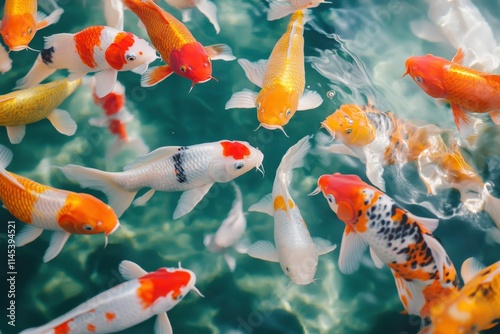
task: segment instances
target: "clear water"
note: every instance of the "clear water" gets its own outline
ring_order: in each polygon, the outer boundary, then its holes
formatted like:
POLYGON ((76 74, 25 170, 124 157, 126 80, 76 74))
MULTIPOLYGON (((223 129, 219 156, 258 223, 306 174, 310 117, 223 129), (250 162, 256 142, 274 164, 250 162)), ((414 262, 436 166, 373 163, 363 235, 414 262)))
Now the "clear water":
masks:
MULTIPOLYGON (((104 250, 102 236, 72 236, 57 258, 46 264, 41 261, 51 235, 47 231, 37 240, 16 250, 16 328, 8 327, 5 312, 8 303, 5 270, 0 273, 2 309, 0 327, 4 333, 15 333, 25 328, 42 325, 99 293, 123 281, 117 270, 120 260, 129 259, 151 272, 162 266, 175 267, 179 261, 197 274, 197 286, 205 298, 192 293, 168 313, 175 333, 416 333, 421 325, 417 318, 403 315, 392 275, 387 268, 377 270, 366 255, 359 272, 344 276, 337 268, 338 250, 320 258, 316 283, 306 286, 290 285, 278 265, 237 254, 236 272, 230 273, 221 254, 208 253, 203 244, 204 235, 215 231, 230 209, 234 194, 230 185, 215 185, 193 212, 176 221, 171 218, 180 193, 158 193, 143 207, 130 207, 121 218, 122 227, 110 237, 109 244, 104 250)), ((128 131, 141 136, 150 148, 173 145, 189 145, 226 139, 247 141, 264 152, 265 177, 253 170, 236 180, 242 190, 245 209, 270 192, 276 169, 284 152, 303 136, 316 133, 322 120, 344 103, 366 103, 369 98, 382 110, 391 110, 401 117, 453 128, 450 109, 426 96, 404 73, 404 60, 409 56, 431 53, 451 59, 455 51, 451 46, 423 41, 413 35, 407 22, 426 13, 428 5, 423 1, 358 0, 323 4, 312 11, 315 18, 305 32, 306 85, 324 98, 324 103, 315 110, 298 112, 285 128, 289 138, 278 131, 258 130, 255 110, 223 110, 231 94, 244 88, 255 89, 236 62, 214 61, 213 75, 219 80, 198 85, 189 93, 190 82, 174 75, 152 88, 140 88, 138 74, 120 72, 119 79, 127 88, 127 106, 136 119, 128 131)), ((134 158, 129 151, 110 161, 105 160, 106 147, 114 139, 106 130, 88 126, 88 119, 102 113, 93 103, 87 87, 81 87, 60 107, 68 110, 79 126, 74 137, 66 137, 56 132, 47 120, 28 125, 26 136, 20 145, 9 145, 5 130, 0 130, 0 142, 13 150, 14 159, 8 170, 55 187, 76 191, 83 190, 50 167, 72 163, 107 170, 118 170, 134 158)), ((416 215, 442 217, 436 234, 458 269, 466 258, 474 256, 488 265, 498 260, 499 245, 486 242, 486 230, 494 224, 486 214, 471 215, 462 208, 457 191, 445 191, 435 197, 426 195, 426 190, 417 177, 414 164, 399 170, 390 166, 385 173, 389 194, 416 215)), ((217 36, 208 21, 197 11, 187 26, 202 44, 227 43, 236 56, 254 61, 268 57, 275 43, 286 29, 288 18, 270 22, 265 17, 266 2, 254 0, 217 0, 221 33, 217 36)), ((335 172, 359 174, 365 180, 365 167, 358 160, 342 156, 320 157, 310 155, 304 168, 295 171, 291 190, 313 237, 320 236, 340 245, 344 227, 321 196, 308 197, 320 175, 335 172)), ((58 1, 65 11, 59 23, 37 33, 31 47, 42 50, 44 36, 62 32, 76 32, 90 25, 105 24, 100 1, 58 1)), ((500 185, 500 131, 490 125, 477 150, 470 152, 470 157, 484 180, 500 185)), ((12 53, 13 69, 0 77, 0 94, 8 93, 19 79, 28 71, 37 55, 34 51, 12 53)), ((273 239, 273 220, 262 213, 248 213, 246 237, 252 241, 273 239)), ((494 17, 500 7, 500 1, 474 1, 498 33, 499 23, 494 17)), ((137 26, 137 17, 126 11, 124 29, 148 38, 137 26)), ((153 332, 154 318, 123 332, 128 334, 153 332)), ((6 254, 6 230, 1 230, 1 254, 6 254)), ((2 221, 15 219, 4 209, 0 214, 2 221)), ((178 17, 180 13, 160 1, 162 6, 178 17)), ((66 76, 66 71, 58 71, 52 79, 66 76)), ((105 200, 103 193, 89 190, 93 195, 105 200)), ((16 231, 20 230, 24 223, 16 222, 16 231)))

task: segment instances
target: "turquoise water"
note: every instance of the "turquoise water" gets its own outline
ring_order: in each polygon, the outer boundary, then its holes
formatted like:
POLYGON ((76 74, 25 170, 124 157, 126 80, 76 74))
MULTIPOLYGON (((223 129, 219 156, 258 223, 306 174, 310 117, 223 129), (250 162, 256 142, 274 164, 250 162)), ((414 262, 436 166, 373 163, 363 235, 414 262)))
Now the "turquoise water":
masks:
MULTIPOLYGON (((72 236, 57 258, 45 264, 41 260, 49 242, 50 232, 16 251, 16 328, 8 327, 5 315, 0 320, 2 333, 15 333, 25 328, 42 325, 99 293, 123 281, 117 270, 119 262, 125 259, 136 262, 149 272, 163 266, 176 267, 179 261, 197 274, 197 286, 206 298, 191 293, 169 313, 174 333, 416 333, 420 325, 418 318, 400 314, 402 308, 390 270, 377 270, 366 255, 360 270, 351 275, 343 275, 337 268, 338 250, 320 258, 315 284, 304 286, 291 285, 278 264, 265 262, 238 254, 235 273, 229 271, 222 255, 208 252, 203 245, 203 235, 215 232, 231 206, 235 194, 227 183, 215 186, 191 213, 175 221, 171 218, 180 193, 157 193, 144 207, 130 207, 120 219, 122 227, 110 237, 106 249, 102 236, 72 236)), ((257 89, 245 76, 237 62, 213 61, 213 75, 217 80, 198 85, 189 93, 190 81, 174 75, 152 88, 140 88, 138 74, 121 72, 118 77, 127 89, 127 106, 135 118, 129 126, 130 133, 141 137, 150 148, 173 145, 189 145, 226 139, 247 141, 264 152, 265 177, 253 170, 235 180, 242 190, 244 210, 271 191, 276 169, 285 151, 302 137, 317 132, 323 120, 343 103, 365 104, 370 99, 381 110, 391 110, 401 117, 454 128, 450 110, 427 96, 407 77, 401 79, 407 56, 431 53, 451 59, 455 51, 451 46, 423 41, 413 35, 407 22, 427 12, 425 1, 336 1, 313 8, 314 21, 305 31, 306 85, 321 95, 325 101, 319 108, 297 113, 285 128, 289 138, 278 131, 258 130, 255 110, 223 109, 231 94, 244 88, 257 89)), ((70 163, 116 171, 134 159, 132 152, 124 152, 111 161, 105 159, 106 147, 114 140, 107 130, 88 126, 88 118, 99 116, 101 111, 93 104, 88 87, 82 86, 60 106, 68 110, 79 126, 73 138, 61 135, 45 120, 28 126, 22 144, 10 145, 4 129, 0 130, 0 142, 13 150, 14 158, 8 170, 58 188, 90 193, 106 201, 101 192, 82 189, 51 167, 70 163)), ((499 245, 487 241, 486 230, 494 225, 486 213, 470 214, 460 204, 458 191, 445 191, 436 196, 426 196, 426 188, 418 179, 414 164, 399 170, 395 167, 386 168, 387 193, 416 215, 443 218, 435 234, 458 269, 466 258, 474 256, 488 265, 498 260, 499 245)), ((265 17, 266 1, 217 0, 221 32, 217 36, 207 19, 196 11, 187 26, 202 44, 227 43, 236 57, 254 61, 268 57, 275 43, 285 31, 289 18, 268 22, 265 17)), ((295 171, 291 191, 313 237, 319 236, 340 245, 344 225, 330 209, 322 196, 308 197, 320 175, 335 172, 359 174, 366 182, 365 166, 356 159, 340 156, 317 156, 310 154, 304 168, 295 171)), ((44 36, 62 32, 76 32, 90 25, 104 24, 101 1, 58 1, 65 11, 59 23, 38 32, 30 46, 42 50, 44 36)), ((500 186, 500 131, 490 124, 477 149, 467 154, 484 180, 500 186)), ((8 93, 31 66, 38 54, 30 50, 11 54, 14 69, 0 77, 0 94, 8 93)), ((273 220, 262 213, 248 213, 246 239, 273 241, 273 220)), ((498 13, 500 1, 475 1, 496 32, 500 23, 487 12, 498 13)), ((125 29, 146 38, 133 13, 125 12, 125 29)), ((128 334, 153 332, 154 318, 123 332, 128 334)), ((7 287, 2 283, 2 310, 7 308, 7 287)), ((3 221, 16 220, 4 209, 0 214, 3 221)), ((2 230, 2 253, 6 254, 6 230, 2 230)), ((161 6, 180 18, 180 13, 160 1, 161 6)), ((60 70, 51 79, 65 77, 66 71, 60 70)), ((16 222, 19 232, 24 223, 16 222)), ((0 282, 6 282, 2 272, 0 282)))

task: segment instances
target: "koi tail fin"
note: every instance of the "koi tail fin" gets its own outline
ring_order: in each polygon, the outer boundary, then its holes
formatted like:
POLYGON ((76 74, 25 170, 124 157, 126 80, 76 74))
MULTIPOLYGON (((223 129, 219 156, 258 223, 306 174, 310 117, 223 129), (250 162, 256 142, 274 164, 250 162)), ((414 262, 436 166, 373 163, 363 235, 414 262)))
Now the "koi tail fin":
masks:
MULTIPOLYGON (((41 55, 39 55, 36 60, 33 66, 30 70, 27 75, 20 79, 16 83, 15 90, 24 89, 32 87, 38 84, 56 71, 56 69, 48 67, 43 61, 41 55)), ((41 54, 43 54, 45 50, 42 50, 41 54)))
POLYGON ((106 172, 95 169, 70 164, 62 167, 58 167, 64 174, 68 178, 74 180, 79 183, 82 188, 89 188, 101 191, 107 195, 109 204, 114 210, 117 216, 120 217, 123 213, 131 204, 137 192, 135 191, 128 191, 124 189, 116 182, 118 173, 106 172))
POLYGON ((290 183, 292 178, 292 170, 303 166, 305 156, 307 155, 311 147, 309 140, 312 136, 307 136, 298 141, 294 146, 290 147, 283 157, 277 171, 276 175, 281 175, 282 178, 287 187, 290 183))
POLYGON ((410 315, 420 315, 420 310, 424 307, 425 303, 425 299, 423 293, 424 285, 420 286, 413 282, 407 281, 403 278, 397 273, 391 269, 393 274, 398 292, 399 297, 404 307, 406 312, 410 315))
POLYGON ((298 9, 290 3, 288 2, 284 2, 275 0, 271 0, 269 4, 270 6, 267 15, 267 20, 270 21, 276 20, 284 17, 292 13, 298 9))

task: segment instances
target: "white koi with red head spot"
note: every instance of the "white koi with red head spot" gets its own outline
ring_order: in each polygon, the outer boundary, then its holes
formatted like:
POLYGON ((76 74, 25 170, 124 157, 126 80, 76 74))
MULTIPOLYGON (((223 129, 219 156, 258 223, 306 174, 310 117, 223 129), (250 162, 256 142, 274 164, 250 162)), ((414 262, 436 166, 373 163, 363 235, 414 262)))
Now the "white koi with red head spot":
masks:
POLYGON ((195 286, 196 276, 192 271, 182 268, 161 268, 153 272, 148 273, 135 263, 125 260, 120 263, 119 270, 121 274, 127 281, 101 293, 83 303, 67 313, 40 327, 28 329, 21 332, 22 334, 51 333, 69 334, 88 333, 114 333, 131 327, 157 315, 155 333, 172 333, 172 328, 166 312, 170 310, 178 304, 189 291, 193 290, 202 296, 195 286))
POLYGON ((398 205, 394 200, 376 188, 365 183, 356 175, 344 175, 337 173, 331 175, 322 175, 318 180, 318 187, 313 194, 322 192, 332 210, 346 225, 340 251, 339 267, 342 272, 350 274, 358 269, 364 252, 369 246, 372 259, 379 269, 385 264, 389 266, 395 278, 400 299, 408 313, 427 318, 429 314, 429 308, 442 297, 457 292, 458 279, 453 265, 441 244, 433 237, 432 232, 437 228, 438 220, 429 218, 417 217, 398 205))
POLYGON ((222 140, 223 141, 187 146, 177 146, 161 147, 139 158, 133 163, 125 167, 123 172, 106 172, 74 165, 68 165, 60 168, 68 178, 76 180, 83 187, 88 187, 102 191, 107 195, 110 203, 119 216, 129 207, 138 191, 143 188, 151 188, 148 192, 134 201, 134 205, 143 205, 151 198, 156 190, 169 192, 184 191, 172 216, 176 219, 190 212, 216 182, 228 182, 247 172, 253 168, 258 168, 262 165, 263 153, 246 142, 222 140))
POLYGON ((313 282, 317 267, 319 256, 333 251, 336 247, 327 240, 319 238, 312 238, 302 217, 299 209, 291 197, 288 189, 292 180, 293 169, 301 167, 304 159, 310 149, 309 136, 306 136, 287 151, 282 160, 277 170, 272 192, 257 203, 251 206, 248 210, 265 213, 274 217, 274 237, 275 245, 268 241, 259 241, 251 245, 248 251, 248 255, 260 259, 273 262, 279 262, 284 273, 296 284, 305 285, 313 282))
POLYGON ((97 234, 104 233, 106 238, 118 228, 120 224, 113 210, 107 205, 91 195, 66 191, 43 185, 5 170, 12 158, 12 152, 5 147, 0 145, 0 200, 8 211, 19 220, 24 222, 28 225, 16 236, 16 246, 20 247, 33 241, 45 230, 54 231, 50 245, 43 258, 44 262, 48 262, 59 254, 69 237, 73 234, 97 234))
POLYGON ((82 77, 89 72, 96 72, 96 95, 101 98, 111 92, 116 81, 118 71, 132 71, 140 74, 146 71, 150 63, 157 59, 156 51, 144 40, 131 33, 122 31, 106 26, 92 26, 74 34, 58 34, 46 37, 44 47, 28 74, 17 82, 16 89, 28 88, 38 84, 58 69, 67 69, 70 73, 68 80, 72 81, 82 77))

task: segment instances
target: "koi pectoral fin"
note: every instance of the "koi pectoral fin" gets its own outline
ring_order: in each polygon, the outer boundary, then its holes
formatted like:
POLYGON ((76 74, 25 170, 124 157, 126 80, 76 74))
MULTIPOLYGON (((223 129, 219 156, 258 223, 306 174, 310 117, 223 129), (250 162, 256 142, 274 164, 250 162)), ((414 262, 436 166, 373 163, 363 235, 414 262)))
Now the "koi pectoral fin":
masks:
POLYGON ((26 128, 25 125, 19 125, 15 126, 6 126, 7 134, 9 139, 12 144, 17 144, 21 142, 25 135, 26 128))
POLYGON ((243 89, 245 90, 239 92, 233 93, 233 94, 230 99, 225 105, 225 109, 240 108, 255 108, 255 104, 257 96, 257 93, 247 89, 243 89))
POLYGON ((155 324, 154 330, 155 334, 172 334, 173 332, 172 327, 166 312, 158 314, 155 324))
POLYGON ((71 234, 65 231, 55 231, 52 236, 49 247, 45 253, 43 257, 43 262, 45 263, 51 260, 57 256, 60 252, 71 234))
POLYGON ((185 191, 182 194, 174 211, 173 218, 174 220, 179 218, 192 211, 195 206, 200 202, 205 195, 210 189, 214 183, 211 183, 206 185, 185 191))
POLYGON ((51 113, 47 118, 52 124, 57 131, 65 135, 70 136, 74 135, 77 129, 77 125, 68 112, 64 110, 58 109, 54 109, 51 113))
POLYGON ((307 110, 314 109, 318 107, 322 104, 323 100, 320 95, 316 92, 315 91, 305 90, 304 94, 300 97, 298 105, 297 110, 301 111, 302 110, 307 110))
POLYGON ((63 8, 59 8, 55 10, 48 16, 40 12, 38 12, 37 19, 37 30, 42 29, 48 26, 56 23, 59 21, 60 17, 64 12, 63 8))
POLYGON ((474 129, 473 124, 471 121, 469 116, 457 105, 452 103, 451 106, 454 118, 455 123, 460 133, 463 137, 466 137, 473 133, 474 129))
POLYGON ((331 252, 337 248, 337 245, 332 245, 330 241, 322 238, 316 237, 312 239, 316 247, 318 255, 324 255, 331 252))
POLYGON ((205 50, 208 56, 213 60, 218 60, 231 61, 237 58, 233 55, 231 48, 228 45, 224 44, 215 44, 213 45, 207 46, 206 45, 205 50))
POLYGON ((123 260, 119 265, 118 269, 120 274, 122 275, 124 279, 128 280, 132 280, 143 276, 149 273, 143 269, 137 264, 131 261, 125 260, 123 260))
POLYGON ((15 241, 16 247, 20 247, 25 245, 33 241, 40 236, 43 231, 43 229, 30 225, 26 225, 20 232, 16 234, 15 239, 15 241))
POLYGON ((141 86, 144 87, 149 87, 153 86, 157 84, 165 79, 173 73, 173 69, 168 65, 161 65, 163 66, 158 66, 149 68, 147 71, 142 74, 141 79, 141 86))
POLYGON ((340 271, 345 274, 351 274, 358 270, 361 262, 361 259, 365 251, 368 246, 366 242, 362 238, 362 237, 348 226, 346 226, 343 236, 341 245, 338 263, 340 271))
POLYGON ((497 111, 491 111, 489 114, 492 120, 496 125, 500 125, 500 110, 495 110, 497 111))
POLYGON ((114 69, 107 69, 109 70, 104 70, 96 73, 95 76, 95 92, 97 97, 101 98, 109 94, 113 89, 116 83, 118 71, 114 69))
POLYGON ((257 241, 249 247, 247 254, 251 257, 263 260, 273 262, 279 262, 278 252, 275 246, 271 242, 267 241, 257 241))

